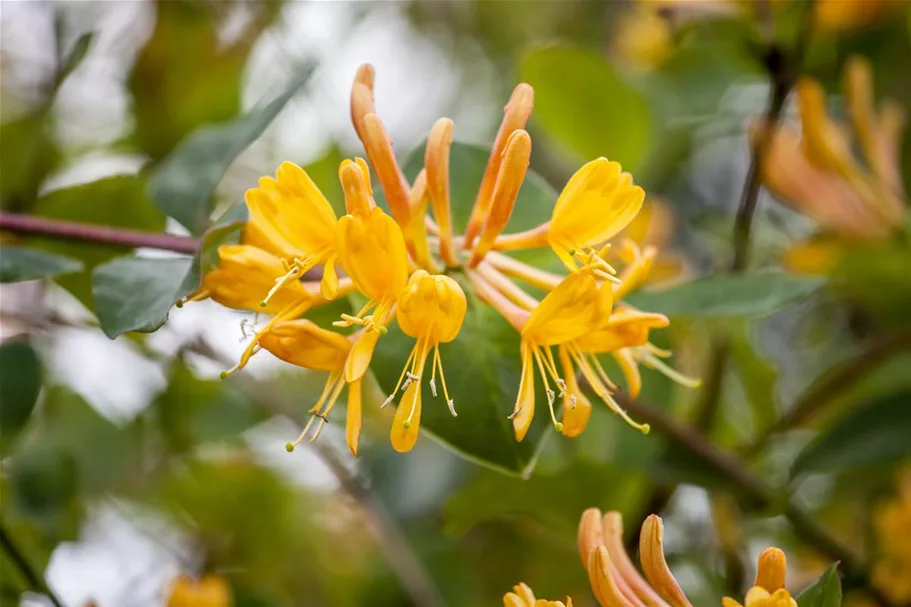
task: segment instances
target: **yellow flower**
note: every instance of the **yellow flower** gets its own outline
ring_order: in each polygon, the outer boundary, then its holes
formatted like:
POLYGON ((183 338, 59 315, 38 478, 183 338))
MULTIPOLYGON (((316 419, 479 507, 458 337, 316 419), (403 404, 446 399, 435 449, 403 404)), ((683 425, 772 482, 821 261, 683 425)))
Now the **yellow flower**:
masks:
POLYGON ((888 1, 880 0, 815 0, 814 5, 814 17, 816 25, 823 30, 838 32, 851 31, 865 28, 882 19, 884 15, 906 3, 906 0, 892 0, 888 1))
POLYGON ((513 587, 513 592, 508 593, 503 597, 504 607, 572 607, 572 601, 568 596, 565 604, 561 601, 551 601, 540 599, 536 599, 530 587, 523 583, 521 583, 513 587))
POLYGON ((338 220, 336 244, 340 259, 356 289, 367 297, 368 301, 355 316, 343 315, 343 320, 334 324, 341 326, 361 325, 365 328, 355 342, 345 364, 344 375, 346 381, 352 382, 361 378, 367 370, 378 339, 392 320, 396 301, 408 279, 408 261, 404 239, 398 224, 378 207, 372 206, 364 168, 352 163, 342 165, 341 172, 349 214, 338 220))
POLYGON ((199 579, 195 579, 185 576, 181 576, 176 579, 170 593, 167 603, 167 607, 230 607, 233 603, 231 590, 224 578, 214 575, 206 575, 199 579))
POLYGON ((911 535, 911 473, 907 473, 900 479, 897 495, 879 507, 874 516, 874 528, 877 540, 878 557, 874 561, 872 576, 874 585, 895 604, 903 604, 911 601, 911 580, 907 574, 911 569, 911 546, 907 540, 911 535))
POLYGON ((244 243, 269 251, 289 264, 290 268, 274 287, 279 288, 287 282, 298 279, 309 270, 318 265, 324 265, 321 287, 323 296, 327 299, 333 299, 337 292, 337 276, 334 266, 336 258, 334 233, 337 219, 332 207, 304 170, 292 163, 284 161, 277 171, 275 178, 261 177, 257 188, 248 190, 245 195, 249 216, 243 235, 244 243))
MULTIPOLYGON (((596 598, 602 607, 628 607, 635 604, 641 604, 664 607, 692 607, 669 568, 664 555, 663 524, 660 517, 650 515, 642 526, 639 543, 640 560, 644 577, 640 575, 627 554, 623 541, 623 528, 621 514, 609 511, 603 517, 598 509, 592 508, 585 511, 580 520, 578 540, 580 554, 596 598)), ((746 607, 796 607, 796 603, 783 587, 786 565, 784 553, 775 548, 769 548, 760 555, 757 578, 746 598, 746 607)), ((723 607, 744 607, 726 597, 723 601, 723 607)))
POLYGON ((404 393, 396 413, 391 432, 391 443, 397 451, 406 452, 412 449, 417 439, 421 414, 422 376, 428 357, 433 350, 431 379, 429 384, 433 395, 437 395, 436 378, 438 370, 444 397, 452 415, 456 416, 454 401, 450 398, 443 371, 442 361, 438 344, 451 342, 459 334, 467 309, 467 301, 464 293, 457 282, 448 276, 428 274, 425 270, 418 270, 411 277, 398 299, 396 313, 398 323, 404 334, 417 339, 395 388, 384 404, 390 403, 401 387, 404 393))
MULTIPOLYGON (((906 209, 900 171, 900 138, 904 123, 904 114, 897 104, 886 100, 875 110, 872 97, 872 69, 865 59, 853 57, 846 63, 844 75, 844 95, 856 142, 849 141, 842 127, 831 120, 826 110, 824 91, 818 83, 808 78, 799 80, 796 87, 802 126, 802 136, 791 126, 781 126, 769 135, 759 128, 753 133, 758 146, 764 136, 770 137, 762 166, 765 185, 786 203, 817 221, 822 229, 845 241, 886 239, 903 225, 906 209), (855 145, 862 153, 864 163, 859 163, 853 152, 855 145)), ((799 268, 824 270, 833 265, 833 255, 839 255, 843 247, 800 245, 788 255, 789 265, 799 268)))
MULTIPOLYGON (((343 374, 344 365, 352 346, 350 341, 340 334, 321 328, 311 321, 301 319, 277 323, 261 335, 260 346, 282 360, 306 369, 330 372, 326 384, 317 402, 309 411, 311 417, 304 429, 296 440, 286 445, 287 450, 291 451, 306 437, 315 421, 319 420, 316 428, 309 440, 313 442, 317 439, 345 385, 343 374)), ((348 406, 346 432, 347 443, 352 455, 357 455, 359 436, 361 425, 361 381, 357 381, 348 384, 348 406)))
POLYGON ((569 275, 547 295, 531 313, 520 332, 521 376, 517 399, 512 416, 516 439, 521 441, 526 434, 533 418, 535 407, 535 369, 536 365, 544 384, 552 420, 556 429, 561 432, 564 426, 556 420, 553 406, 558 393, 551 387, 548 377, 552 378, 561 398, 568 393, 567 384, 559 375, 551 348, 579 338, 609 315, 612 303, 612 292, 609 286, 601 287, 592 273, 578 272, 569 275))

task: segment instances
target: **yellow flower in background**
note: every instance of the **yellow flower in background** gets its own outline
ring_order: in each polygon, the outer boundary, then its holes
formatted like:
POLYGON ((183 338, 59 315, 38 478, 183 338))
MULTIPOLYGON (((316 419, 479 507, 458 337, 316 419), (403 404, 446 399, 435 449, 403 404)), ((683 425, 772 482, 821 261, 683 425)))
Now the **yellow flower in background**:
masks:
MULTIPOLYGON (((583 513, 579 524, 578 545, 583 564, 587 570, 593 593, 601 607, 628 607, 632 605, 646 605, 662 607, 693 607, 676 580, 665 559, 663 522, 657 515, 650 515, 642 526, 639 542, 640 564, 645 577, 637 570, 626 551, 623 539, 622 516, 616 512, 601 513, 597 508, 590 508, 583 513)), ((746 597, 745 607, 795 607, 797 603, 784 588, 786 565, 785 554, 776 548, 768 548, 759 557, 757 578, 746 597)), ((729 597, 723 600, 723 607, 744 607, 729 597)))
POLYGON ((170 591, 170 595, 166 603, 167 607, 230 607, 233 603, 232 593, 229 585, 222 577, 210 574, 198 579, 194 579, 187 576, 181 576, 176 579, 170 591))
POLYGON ((391 434, 392 445, 397 451, 406 452, 412 449, 417 439, 421 414, 422 378, 428 355, 433 351, 431 378, 429 384, 433 395, 437 396, 436 379, 438 371, 444 399, 453 417, 457 415, 446 383, 438 344, 451 342, 459 334, 467 309, 467 303, 465 295, 458 283, 448 276, 428 274, 425 270, 418 270, 412 276, 398 300, 396 314, 398 323, 404 334, 417 339, 394 390, 384 404, 390 403, 401 387, 404 392, 393 423, 391 434))
MULTIPOLYGON (((808 78, 800 79, 796 88, 802 127, 802 133, 790 126, 780 126, 772 133, 763 163, 764 184, 785 203, 817 221, 823 233, 795 246, 786 257, 787 264, 797 270, 822 273, 832 267, 852 243, 881 241, 888 238, 903 225, 907 211, 900 171, 900 152, 904 115, 900 107, 891 101, 884 101, 876 110, 872 96, 872 69, 865 59, 853 56, 845 65, 843 90, 855 140, 849 140, 844 129, 828 116, 824 91, 818 83, 808 78), (856 158, 853 149, 860 149, 863 162, 856 158)), ((756 129, 755 137, 761 136, 761 129, 756 129)))
POLYGON ((891 13, 893 14, 907 4, 907 0, 814 0, 814 14, 815 24, 823 31, 841 32, 852 31, 866 28, 882 20, 891 13))
POLYGON ((911 578, 908 574, 911 570, 911 528, 911 472, 906 472, 899 478, 896 495, 884 503, 875 511, 873 519, 876 538, 877 556, 874 561, 872 572, 872 579, 874 586, 895 604, 904 604, 911 601, 911 578))
POLYGON ((558 601, 550 601, 536 598, 530 587, 523 583, 521 583, 513 587, 513 592, 508 593, 503 597, 504 607, 572 607, 572 602, 568 596, 566 602, 558 601))

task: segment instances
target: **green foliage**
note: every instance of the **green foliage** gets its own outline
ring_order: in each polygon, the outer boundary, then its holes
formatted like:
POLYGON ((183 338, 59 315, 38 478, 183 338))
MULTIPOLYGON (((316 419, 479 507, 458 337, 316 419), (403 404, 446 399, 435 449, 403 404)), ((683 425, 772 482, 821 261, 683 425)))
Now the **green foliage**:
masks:
POLYGON ((171 306, 185 294, 182 290, 184 277, 191 268, 192 260, 187 258, 150 259, 124 256, 97 267, 93 274, 93 286, 94 308, 104 333, 112 338, 129 331, 151 332, 162 326, 167 319, 167 313, 171 306))
POLYGON ((78 272, 83 268, 80 261, 61 256, 23 247, 4 246, 0 258, 0 283, 15 282, 40 279, 78 272))
POLYGON ((27 211, 33 206, 40 185, 61 160, 61 153, 51 135, 46 119, 46 110, 42 108, 38 111, 3 123, 0 127, 0 139, 4 146, 15 147, 15 153, 5 153, 0 156, 0 206, 3 210, 16 211, 27 211))
POLYGON ((797 458, 792 468, 792 475, 808 472, 828 472, 893 463, 911 455, 911 392, 905 391, 884 397, 850 412, 845 417, 824 430, 797 458))
POLYGON ((832 564, 825 572, 815 583, 808 588, 799 596, 797 600, 799 607, 840 607, 842 603, 842 593, 841 582, 838 575, 837 568, 837 564, 832 564))
POLYGON ((208 226, 213 203, 213 192, 229 166, 240 153, 258 138, 299 89, 306 83, 312 73, 313 67, 306 67, 293 79, 285 90, 269 103, 231 122, 214 126, 204 126, 195 131, 170 154, 153 173, 149 181, 149 195, 163 212, 174 218, 193 233, 202 233, 208 226))
POLYGON ((761 273, 757 274, 732 275, 720 274, 698 279, 661 291, 638 292, 628 297, 627 301, 636 307, 672 317, 713 318, 734 317, 752 318, 766 316, 798 302, 823 286, 825 280, 814 277, 802 277, 781 273, 761 273))
MULTIPOLYGON (((34 209, 35 214, 43 217, 129 229, 159 231, 164 228, 165 217, 156 210, 146 195, 142 178, 135 175, 118 175, 79 185, 52 191, 38 200, 34 209)), ((43 237, 31 237, 27 242, 46 251, 80 260, 86 268, 85 272, 58 278, 56 282, 68 290, 87 306, 91 307, 91 281, 90 272, 98 265, 130 251, 128 247, 62 240, 43 237)))
POLYGON ((608 61, 598 54, 571 47, 553 46, 535 50, 526 56, 520 66, 521 78, 535 88, 534 123, 540 125, 551 139, 559 145, 565 145, 581 160, 586 161, 602 156, 621 163, 625 170, 633 171, 641 166, 649 149, 651 120, 645 99, 625 82, 608 61))
POLYGON ((14 339, 4 342, 0 348, 0 427, 2 431, 0 438, 0 448, 4 453, 30 419, 42 387, 43 379, 43 370, 41 361, 28 340, 14 339))

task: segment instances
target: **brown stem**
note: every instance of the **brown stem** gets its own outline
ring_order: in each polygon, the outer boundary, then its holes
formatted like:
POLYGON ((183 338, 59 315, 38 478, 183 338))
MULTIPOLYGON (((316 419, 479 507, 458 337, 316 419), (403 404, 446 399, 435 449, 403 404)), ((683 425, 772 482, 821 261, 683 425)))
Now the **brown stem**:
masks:
POLYGON ((192 237, 125 229, 46 218, 23 214, 0 212, 0 229, 21 234, 34 234, 72 240, 76 240, 134 248, 151 248, 193 255, 199 246, 198 239, 192 237))

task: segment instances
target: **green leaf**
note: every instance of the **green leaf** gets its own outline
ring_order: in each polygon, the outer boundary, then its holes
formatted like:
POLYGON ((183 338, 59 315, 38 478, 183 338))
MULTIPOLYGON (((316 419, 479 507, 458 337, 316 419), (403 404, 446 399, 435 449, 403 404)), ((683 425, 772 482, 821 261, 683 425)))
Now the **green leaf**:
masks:
POLYGON ((91 46, 94 36, 94 32, 85 32, 79 36, 62 63, 58 77, 58 81, 62 83, 84 60, 91 46))
POLYGON ((783 273, 761 273, 749 275, 732 275, 720 274, 698 279, 663 291, 634 293, 626 299, 629 303, 639 308, 673 317, 696 317, 700 318, 741 317, 749 318, 766 316, 802 300, 821 287, 825 282, 823 278, 795 276, 783 273))
POLYGON ((32 113, 0 124, 0 139, 6 149, 12 149, 17 152, 0 154, 0 204, 3 210, 22 212, 31 211, 36 199, 40 187, 44 180, 60 163, 62 156, 54 140, 46 119, 48 113, 46 107, 32 113))
POLYGON ((549 137, 564 144, 582 160, 586 161, 602 156, 620 162, 626 170, 633 171, 640 167, 647 154, 650 142, 651 124, 646 100, 626 83, 602 55, 576 48, 564 46, 551 46, 534 51, 525 57, 520 66, 520 77, 535 88, 534 119, 549 137))
POLYGON ((0 283, 16 282, 46 278, 80 271, 83 266, 80 261, 28 248, 12 246, 4 246, 0 258, 0 283))
MULTIPOLYGON (((549 424, 546 401, 543 389, 537 396, 538 411, 533 425, 523 443, 516 442, 508 415, 512 412, 518 389, 520 368, 518 334, 497 312, 474 297, 467 285, 468 311, 458 338, 440 347, 448 385, 458 413, 458 419, 452 418, 443 397, 433 398, 428 385, 424 384, 421 432, 429 431, 456 452, 474 461, 511 474, 528 475, 532 470, 541 438, 545 432, 557 434, 549 424)), ((454 230, 464 231, 489 154, 489 149, 454 142, 450 157, 451 202, 454 230)), ((393 390, 415 341, 393 325, 377 346, 371 367, 382 389, 388 394, 393 390)), ((556 195, 539 176, 530 174, 519 193, 516 209, 506 230, 517 231, 532 227, 549 219, 556 195)), ((405 164, 405 174, 412 179, 422 167, 424 154, 422 145, 405 164)), ((536 251, 533 255, 555 257, 550 251, 536 251)), ((465 276, 457 272, 451 276, 462 282, 465 276)))
POLYGON ((5 451, 29 420, 36 404, 42 387, 43 373, 41 361, 28 340, 14 339, 4 342, 0 349, 0 427, 2 431, 0 438, 0 447, 5 451))
POLYGON ((844 418, 830 426, 797 457, 792 469, 792 476, 808 471, 821 472, 831 472, 892 463, 911 455, 911 409, 911 391, 902 391, 880 399, 850 412, 844 418))
POLYGON ((841 583, 837 571, 837 564, 831 564, 821 577, 811 586, 797 597, 798 607, 840 607, 842 603, 842 592, 841 583))
POLYGON ((218 264, 217 247, 224 243, 236 241, 238 232, 244 224, 247 209, 242 203, 231 207, 222 217, 219 224, 207 231, 200 240, 200 247, 193 258, 147 258, 129 257, 119 258, 98 267, 93 274, 93 294, 96 314, 103 330, 111 338, 128 331, 150 332, 158 329, 167 319, 170 308, 197 288, 204 274, 218 264))
POLYGON ((117 258, 96 268, 92 278, 95 309, 102 329, 111 339, 128 331, 152 332, 166 322, 170 307, 184 295, 184 285, 185 277, 192 267, 192 259, 187 257, 160 259, 131 257, 117 258))
POLYGON ((308 80, 314 68, 306 67, 296 76, 282 93, 269 103, 229 123, 201 127, 180 144, 176 150, 165 159, 152 175, 149 182, 149 194, 162 211, 175 219, 193 233, 200 233, 206 229, 213 202, 213 192, 229 166, 239 154, 258 138, 288 102, 308 80))
MULTIPOLYGON (((146 195, 143 179, 136 175, 119 175, 88 183, 52 191, 41 198, 35 205, 35 214, 45 217, 111 227, 151 231, 160 231, 164 229, 166 219, 152 204, 146 195)), ((98 265, 130 251, 130 247, 71 241, 41 237, 30 237, 27 242, 46 251, 80 260, 84 264, 86 272, 59 277, 56 282, 68 290, 88 307, 91 307, 91 270, 98 265)))

